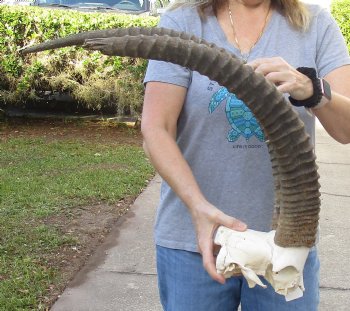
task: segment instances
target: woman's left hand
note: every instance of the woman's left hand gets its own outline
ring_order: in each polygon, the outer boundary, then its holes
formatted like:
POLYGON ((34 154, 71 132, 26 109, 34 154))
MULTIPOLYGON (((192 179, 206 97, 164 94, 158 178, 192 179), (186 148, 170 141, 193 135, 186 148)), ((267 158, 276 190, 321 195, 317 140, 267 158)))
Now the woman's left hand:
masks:
POLYGON ((253 61, 247 64, 253 68, 255 72, 260 73, 264 75, 266 79, 275 84, 278 90, 283 93, 288 93, 293 98, 297 100, 303 100, 309 98, 313 95, 313 86, 311 80, 306 76, 298 71, 286 62, 283 58, 279 57, 273 57, 271 58, 260 58, 253 61))

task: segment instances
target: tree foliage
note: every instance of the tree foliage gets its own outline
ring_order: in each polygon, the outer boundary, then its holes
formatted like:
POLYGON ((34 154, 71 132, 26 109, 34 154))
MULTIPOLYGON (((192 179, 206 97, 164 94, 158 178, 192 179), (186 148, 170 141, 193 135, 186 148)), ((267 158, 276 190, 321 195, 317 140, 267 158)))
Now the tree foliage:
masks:
POLYGON ((342 32, 346 42, 349 50, 350 50, 350 0, 334 0, 332 3, 331 7, 331 11, 333 16, 337 22, 342 32))

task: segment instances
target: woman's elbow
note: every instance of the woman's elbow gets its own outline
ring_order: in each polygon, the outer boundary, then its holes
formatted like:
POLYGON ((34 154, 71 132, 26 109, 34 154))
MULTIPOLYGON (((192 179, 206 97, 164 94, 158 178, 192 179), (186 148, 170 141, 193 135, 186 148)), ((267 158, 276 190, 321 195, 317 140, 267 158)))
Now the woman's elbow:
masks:
POLYGON ((337 134, 333 134, 333 135, 330 134, 332 137, 334 139, 338 142, 345 145, 345 144, 349 144, 350 142, 350 133, 341 133, 337 134))
POLYGON ((336 139, 338 142, 345 145, 350 143, 350 137, 344 137, 336 139))
POLYGON ((145 155, 149 158, 150 158, 150 154, 148 150, 147 145, 144 139, 143 144, 143 149, 145 153, 145 155))

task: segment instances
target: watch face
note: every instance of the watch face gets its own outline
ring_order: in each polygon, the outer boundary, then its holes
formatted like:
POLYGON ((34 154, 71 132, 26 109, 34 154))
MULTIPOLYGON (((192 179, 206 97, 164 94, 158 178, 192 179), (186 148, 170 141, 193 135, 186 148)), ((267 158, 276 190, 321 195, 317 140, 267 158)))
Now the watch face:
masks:
POLYGON ((320 79, 321 85, 323 96, 325 96, 329 101, 331 98, 331 89, 329 83, 323 79, 320 79))

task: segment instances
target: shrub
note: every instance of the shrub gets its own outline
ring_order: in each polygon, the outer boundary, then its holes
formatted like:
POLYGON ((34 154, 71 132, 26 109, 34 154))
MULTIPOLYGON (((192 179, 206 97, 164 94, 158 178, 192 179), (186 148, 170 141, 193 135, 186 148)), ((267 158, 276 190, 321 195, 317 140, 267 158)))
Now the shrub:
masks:
POLYGON ((347 44, 349 51, 350 49, 350 0, 336 0, 332 2, 331 9, 332 14, 337 22, 342 32, 347 44))
POLYGON ((72 10, 63 10, 23 6, 0 6, 0 104, 5 105, 10 104, 21 105, 37 100, 39 92, 50 91, 68 92, 81 106, 96 110, 108 107, 114 107, 119 114, 134 114, 139 112, 142 104, 143 91, 142 80, 147 61, 124 57, 109 57, 97 52, 90 52, 78 47, 71 47, 29 55, 24 57, 17 52, 19 48, 29 44, 34 44, 48 40, 90 30, 135 26, 152 27, 157 24, 159 18, 148 16, 141 16, 107 13, 85 13, 72 10))

